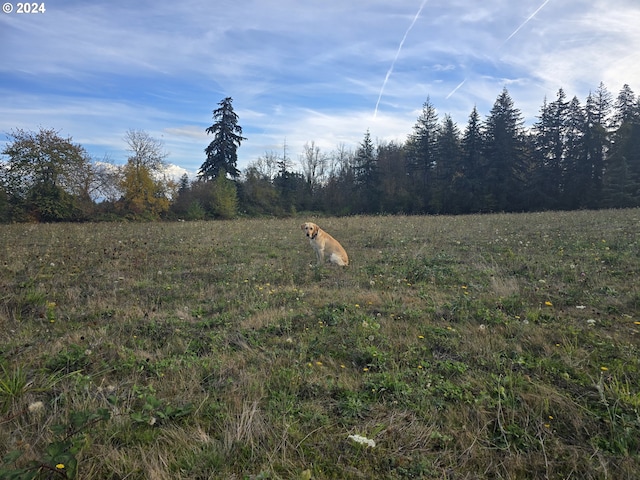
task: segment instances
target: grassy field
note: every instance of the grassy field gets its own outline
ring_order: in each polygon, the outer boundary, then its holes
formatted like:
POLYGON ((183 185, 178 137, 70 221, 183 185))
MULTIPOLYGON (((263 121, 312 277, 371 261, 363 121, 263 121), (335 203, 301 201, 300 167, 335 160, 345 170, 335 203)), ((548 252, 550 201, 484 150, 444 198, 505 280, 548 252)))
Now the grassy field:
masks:
POLYGON ((318 223, 343 243, 352 261, 348 268, 310 266, 316 257, 299 227, 305 219, 128 224, 0 225, 0 478, 154 479, 524 479, 633 479, 640 471, 640 210, 445 217, 358 217, 317 219, 318 223))

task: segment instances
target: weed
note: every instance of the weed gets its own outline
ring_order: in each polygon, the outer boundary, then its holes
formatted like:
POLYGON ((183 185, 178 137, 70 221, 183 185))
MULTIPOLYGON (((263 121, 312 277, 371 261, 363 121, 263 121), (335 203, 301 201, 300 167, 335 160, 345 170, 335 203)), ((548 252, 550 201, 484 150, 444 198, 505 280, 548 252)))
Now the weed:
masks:
POLYGON ((155 394, 155 390, 151 387, 140 387, 134 384, 133 393, 137 398, 135 409, 131 414, 131 419, 138 424, 144 424, 152 426, 157 425, 189 415, 193 411, 193 407, 190 403, 180 406, 173 406, 157 398, 155 394))
POLYGON ((51 372, 61 372, 66 374, 84 369, 90 363, 89 354, 87 349, 79 345, 72 344, 67 347, 56 354, 51 356, 45 360, 44 367, 51 372))
POLYGON ((50 425, 54 436, 50 442, 45 446, 38 459, 28 461, 23 465, 18 465, 21 457, 26 453, 23 449, 17 449, 9 452, 3 457, 0 469, 0 478, 23 480, 29 480, 59 478, 65 478, 72 479, 77 477, 78 463, 78 455, 89 444, 90 428, 98 422, 107 421, 111 416, 108 410, 101 409, 96 412, 70 412, 68 422, 50 425))
POLYGON ((10 372, 5 365, 0 365, 2 369, 0 377, 0 398, 3 402, 0 404, 2 413, 5 413, 13 406, 30 390, 31 382, 28 381, 26 372, 19 366, 10 372))

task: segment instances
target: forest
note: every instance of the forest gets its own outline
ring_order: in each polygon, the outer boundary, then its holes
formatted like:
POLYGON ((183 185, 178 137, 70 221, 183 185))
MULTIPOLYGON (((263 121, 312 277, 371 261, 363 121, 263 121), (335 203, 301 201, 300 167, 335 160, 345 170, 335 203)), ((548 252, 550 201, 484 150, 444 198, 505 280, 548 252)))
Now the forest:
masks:
POLYGON ((266 152, 241 171, 237 167, 237 151, 244 140, 238 116, 234 111, 231 97, 224 98, 213 112, 214 123, 205 130, 214 138, 204 149, 204 161, 195 180, 185 175, 178 182, 165 177, 167 158, 162 142, 139 130, 128 130, 124 136, 130 154, 123 166, 91 158, 83 147, 53 129, 15 130, 6 134, 9 140, 0 156, 0 223, 25 222, 230 219, 240 216, 287 216, 302 212, 338 216, 357 214, 459 214, 640 207, 640 98, 626 84, 615 97, 602 82, 583 102, 559 89, 554 100, 544 99, 536 118, 529 128, 506 88, 499 93, 489 113, 483 116, 474 106, 464 127, 457 125, 449 114, 439 114, 428 97, 405 142, 374 141, 368 129, 355 149, 341 144, 330 152, 323 152, 311 139, 293 161, 284 144, 281 152, 266 152))

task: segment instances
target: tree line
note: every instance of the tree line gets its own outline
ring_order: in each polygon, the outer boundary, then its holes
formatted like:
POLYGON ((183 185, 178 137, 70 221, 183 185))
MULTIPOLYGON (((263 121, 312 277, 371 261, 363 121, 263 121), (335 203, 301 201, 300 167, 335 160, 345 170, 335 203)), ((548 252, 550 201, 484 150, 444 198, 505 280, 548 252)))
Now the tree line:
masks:
POLYGON ((368 130, 354 150, 340 144, 331 152, 324 152, 312 141, 304 145, 296 166, 284 143, 280 152, 266 152, 241 171, 237 168, 237 150, 245 139, 230 97, 224 98, 213 112, 214 123, 205 130, 214 138, 204 150, 206 157, 194 181, 185 175, 177 183, 163 176, 167 156, 161 143, 142 131, 130 130, 124 135, 130 154, 124 166, 91 159, 83 147, 53 130, 41 129, 37 132, 16 130, 8 134, 10 141, 1 152, 5 157, 0 165, 0 221, 76 221, 122 219, 202 219, 268 215, 283 216, 305 211, 336 215, 361 214, 449 214, 640 207, 640 100, 626 84, 615 98, 602 83, 581 103, 576 96, 569 99, 561 87, 552 101, 545 98, 534 124, 527 129, 522 115, 505 87, 484 119, 474 106, 462 130, 447 113, 441 117, 428 97, 405 142, 374 142, 368 130))

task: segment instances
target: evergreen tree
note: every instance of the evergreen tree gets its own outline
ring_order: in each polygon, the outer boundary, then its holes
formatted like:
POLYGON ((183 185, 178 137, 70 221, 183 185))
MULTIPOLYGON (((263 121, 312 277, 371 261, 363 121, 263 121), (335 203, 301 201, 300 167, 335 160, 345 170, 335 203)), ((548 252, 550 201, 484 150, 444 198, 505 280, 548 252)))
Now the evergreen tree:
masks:
POLYGON ((603 198, 600 207, 613 208, 626 208, 639 206, 638 193, 640 185, 635 177, 632 173, 625 156, 613 156, 609 162, 603 186, 603 198))
POLYGON ((587 207, 594 208, 600 205, 602 194, 606 155, 609 147, 609 140, 608 119, 611 110, 612 98, 602 81, 594 94, 590 92, 587 98, 585 111, 586 123, 584 142, 586 161, 585 168, 590 168, 590 185, 585 188, 589 191, 587 207))
POLYGON ((191 186, 191 182, 188 175, 185 173, 180 177, 177 190, 176 195, 170 208, 173 213, 184 219, 191 219, 188 215, 189 210, 195 200, 194 200, 191 186))
POLYGON ((551 110, 550 136, 548 138, 548 149, 550 153, 547 166, 548 182, 553 200, 552 208, 559 206, 564 189, 567 148, 566 145, 568 104, 564 90, 560 88, 557 94, 556 100, 550 104, 551 110))
POLYGON ((529 205, 534 209, 541 209, 550 208, 554 200, 553 196, 547 191, 550 190, 548 176, 548 159, 551 155, 551 149, 548 143, 551 132, 551 108, 545 95, 538 117, 538 121, 534 124, 529 137, 530 143, 532 150, 532 167, 531 176, 528 183, 527 197, 529 200, 529 205))
POLYGON ((237 215, 238 201, 237 188, 235 183, 231 180, 227 178, 224 169, 221 169, 213 181, 211 192, 211 202, 210 206, 214 217, 227 220, 232 219, 237 215))
POLYGON ((484 189, 484 170, 485 164, 483 154, 483 139, 481 119, 476 106, 474 106, 465 129, 461 144, 461 168, 456 177, 456 190, 460 196, 459 201, 461 212, 468 213, 475 212, 481 210, 480 198, 481 193, 484 189))
POLYGON ((610 153, 608 158, 605 182, 606 186, 606 205, 612 207, 630 207, 640 205, 640 100, 636 101, 635 95, 628 85, 624 85, 615 102, 614 117, 615 131, 612 132, 610 153))
POLYGON ((534 190, 538 198, 539 207, 545 209, 554 209, 559 207, 563 189, 566 149, 566 131, 568 104, 564 91, 562 87, 558 92, 556 101, 549 103, 545 99, 538 121, 534 126, 535 138, 534 142, 535 154, 535 161, 534 174, 532 180, 534 190))
POLYGON ((354 160, 354 170, 356 191, 358 195, 357 197, 359 201, 358 210, 363 213, 374 213, 378 211, 380 202, 379 183, 379 178, 375 148, 368 129, 363 140, 358 149, 356 150, 354 160))
POLYGON ((459 213, 462 208, 457 199, 457 187, 454 187, 454 183, 461 174, 461 156, 460 133, 458 127, 453 121, 450 115, 446 114, 438 131, 436 151, 436 160, 433 169, 433 186, 431 200, 431 210, 435 213, 459 213))
POLYGON ((612 127, 615 129, 620 127, 623 123, 632 121, 635 115, 635 105, 636 107, 635 95, 627 83, 625 84, 617 96, 614 107, 614 113, 612 121, 613 123, 612 127))
POLYGON ((483 209, 493 211, 511 211, 526 208, 522 201, 522 190, 525 184, 523 177, 525 168, 524 149, 523 122, 521 112, 516 108, 506 88, 504 88, 494 104, 491 111, 484 124, 484 153, 487 163, 484 186, 483 209))
POLYGON ((295 172, 292 171, 293 166, 287 152, 287 144, 285 139, 283 146, 283 152, 282 156, 277 158, 276 163, 278 172, 273 181, 275 187, 279 195, 281 203, 282 210, 286 212, 291 212, 296 210, 296 197, 297 181, 295 172))
POLYGON ((377 165, 379 177, 380 191, 380 211, 386 213, 407 213, 412 211, 412 199, 409 191, 410 185, 407 175, 407 171, 405 150, 404 145, 394 142, 379 144, 377 148, 377 165))
POLYGON ((587 151, 585 141, 587 125, 585 112, 577 97, 573 97, 568 106, 566 124, 566 145, 565 174, 562 208, 569 209, 585 208, 589 206, 592 183, 591 178, 592 168, 588 160, 587 151))
POLYGON ((407 154, 409 170, 409 174, 414 182, 414 194, 416 199, 422 200, 422 203, 417 207, 424 212, 428 207, 431 194, 431 173, 436 161, 436 157, 438 126, 438 116, 435 108, 428 97, 426 101, 423 105, 422 111, 414 126, 413 131, 407 142, 407 154))
POLYGON ((214 139, 205 150, 207 158, 200 168, 198 175, 205 181, 211 180, 217 177, 223 170, 234 178, 238 178, 240 173, 237 167, 237 150, 243 140, 247 140, 242 135, 242 129, 238 124, 238 116, 233 110, 231 97, 227 97, 217 104, 220 107, 213 111, 214 124, 206 129, 207 134, 214 134, 214 139))

